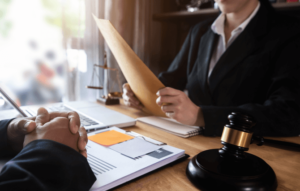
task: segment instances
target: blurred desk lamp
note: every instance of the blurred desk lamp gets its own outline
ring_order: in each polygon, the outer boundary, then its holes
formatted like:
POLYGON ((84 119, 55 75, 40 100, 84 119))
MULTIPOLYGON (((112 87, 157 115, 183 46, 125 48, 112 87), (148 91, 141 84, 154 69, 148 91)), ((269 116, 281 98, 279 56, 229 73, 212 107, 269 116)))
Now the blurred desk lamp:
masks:
POLYGON ((122 98, 121 85, 119 78, 119 70, 115 68, 111 68, 107 66, 107 62, 106 53, 104 53, 104 64, 103 66, 101 65, 94 64, 92 78, 90 83, 91 85, 86 86, 86 88, 99 90, 103 89, 104 91, 104 95, 103 95, 97 100, 99 101, 106 104, 107 105, 112 105, 119 104, 119 99, 122 98), (108 74, 109 70, 111 71, 115 71, 116 73, 118 83, 120 91, 121 92, 109 92, 108 81, 108 74), (93 85, 95 75, 97 76, 99 81, 100 81, 100 76, 97 74, 96 67, 103 68, 104 70, 104 82, 103 87, 99 86, 93 85))
POLYGON ((188 178, 196 187, 204 191, 226 190, 235 191, 275 191, 277 187, 277 183, 276 176, 272 168, 262 159, 254 155, 244 152, 249 150, 249 145, 251 141, 253 132, 252 128, 255 124, 252 118, 246 115, 234 112, 232 112, 228 117, 230 124, 224 127, 221 139, 223 146, 221 149, 215 149, 203 151, 191 159, 187 167, 186 172, 188 178))

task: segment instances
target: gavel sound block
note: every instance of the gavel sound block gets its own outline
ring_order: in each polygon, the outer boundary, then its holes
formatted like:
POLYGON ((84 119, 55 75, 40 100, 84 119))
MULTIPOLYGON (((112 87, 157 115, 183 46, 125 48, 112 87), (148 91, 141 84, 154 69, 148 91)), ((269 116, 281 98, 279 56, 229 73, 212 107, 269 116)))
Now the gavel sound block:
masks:
POLYGON ((186 172, 188 178, 196 187, 204 191, 226 190, 235 191, 275 191, 277 187, 277 183, 276 176, 272 168, 262 159, 254 155, 244 152, 249 149, 249 147, 253 133, 252 128, 255 124, 251 117, 234 112, 232 112, 228 117, 230 124, 224 127, 221 142, 224 146, 220 149, 215 149, 204 151, 192 158, 187 167, 186 172))

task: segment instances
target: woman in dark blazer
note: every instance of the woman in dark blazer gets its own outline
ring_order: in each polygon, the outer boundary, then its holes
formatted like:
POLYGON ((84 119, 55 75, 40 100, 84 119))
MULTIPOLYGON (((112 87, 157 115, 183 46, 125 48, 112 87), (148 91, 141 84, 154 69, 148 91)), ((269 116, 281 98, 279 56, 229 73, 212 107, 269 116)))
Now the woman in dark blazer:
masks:
MULTIPOLYGON (((185 124, 202 126, 204 129, 203 134, 212 136, 216 135, 220 136, 224 126, 228 121, 227 117, 229 113, 236 111, 253 116, 257 124, 254 131, 257 135, 280 136, 294 136, 300 134, 300 27, 297 19, 276 13, 267 0, 223 0, 217 0, 221 11, 225 14, 224 29, 225 36, 217 35, 212 29, 213 20, 202 22, 192 27, 180 51, 167 71, 160 74, 159 78, 167 87, 158 92, 157 104, 172 103, 167 106, 162 106, 162 110, 169 116, 185 124), (250 11, 248 17, 252 16, 241 33, 228 46, 216 60, 216 55, 219 50, 219 39, 223 37, 225 43, 230 41, 226 27, 230 27, 228 23, 230 19, 240 20, 234 17, 234 7, 237 11, 250 11), (214 66, 211 70, 212 59, 215 59, 214 66), (181 91, 188 90, 188 97, 181 91), (248 10, 244 8, 248 5, 248 10)), ((140 108, 136 99, 131 92, 124 89, 125 104, 140 108)), ((248 18, 236 23, 241 24, 248 18)))

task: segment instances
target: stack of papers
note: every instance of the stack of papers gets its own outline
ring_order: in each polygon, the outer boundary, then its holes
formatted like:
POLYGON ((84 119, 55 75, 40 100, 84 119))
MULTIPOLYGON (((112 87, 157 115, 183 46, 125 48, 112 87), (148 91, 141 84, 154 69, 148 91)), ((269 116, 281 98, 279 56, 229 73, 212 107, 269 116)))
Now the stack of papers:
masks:
POLYGON ((113 130, 105 130, 97 133, 88 137, 88 139, 103 146, 107 147, 111 149, 124 155, 134 159, 135 158, 145 155, 161 148, 161 146, 158 146, 143 139, 138 138, 134 138, 134 136, 128 135, 125 131, 125 133, 119 131, 113 130))
MULTIPOLYGON (((101 191, 110 189, 143 175, 154 170, 181 158, 185 155, 183 150, 167 145, 159 146, 155 144, 145 141, 142 136, 132 132, 130 135, 139 135, 130 140, 115 144, 113 146, 107 147, 93 141, 88 141, 87 147, 88 161, 92 170, 97 178, 97 180, 92 187, 91 190, 96 190, 101 191), (134 145, 134 148, 132 147, 133 143, 138 143, 144 145, 144 149, 138 145, 134 145), (137 154, 139 157, 134 158, 137 154), (140 154, 143 152, 148 154, 140 154), (126 155, 132 155, 131 157, 126 155)), ((110 127, 109 130, 114 130, 123 134, 129 134, 123 130, 116 127, 110 127)), ((88 136, 92 136, 108 130, 106 129, 90 133, 88 136)), ((146 141, 148 140, 145 136, 146 141)))

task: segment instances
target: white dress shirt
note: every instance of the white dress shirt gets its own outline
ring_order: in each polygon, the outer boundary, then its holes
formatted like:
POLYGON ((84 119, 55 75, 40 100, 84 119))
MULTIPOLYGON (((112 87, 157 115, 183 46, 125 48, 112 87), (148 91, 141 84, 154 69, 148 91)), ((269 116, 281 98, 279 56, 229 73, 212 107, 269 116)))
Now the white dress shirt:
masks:
POLYGON ((251 20, 256 14, 258 11, 260 6, 260 2, 258 2, 258 5, 248 18, 236 28, 231 32, 231 36, 226 44, 224 29, 225 19, 225 14, 222 13, 214 22, 211 26, 212 31, 217 34, 220 35, 217 46, 215 48, 210 61, 208 77, 211 75, 212 71, 219 59, 226 50, 239 35, 246 27, 251 20))

